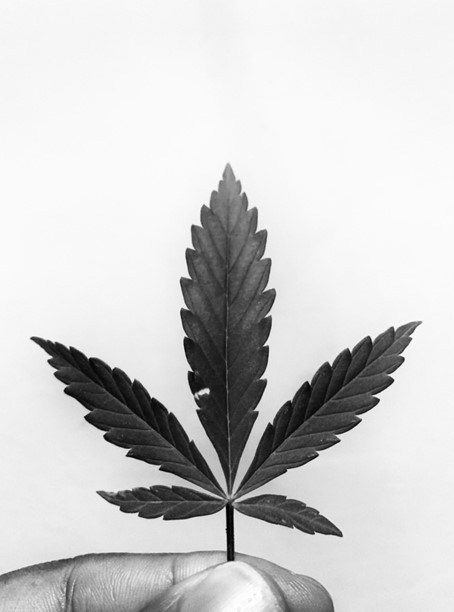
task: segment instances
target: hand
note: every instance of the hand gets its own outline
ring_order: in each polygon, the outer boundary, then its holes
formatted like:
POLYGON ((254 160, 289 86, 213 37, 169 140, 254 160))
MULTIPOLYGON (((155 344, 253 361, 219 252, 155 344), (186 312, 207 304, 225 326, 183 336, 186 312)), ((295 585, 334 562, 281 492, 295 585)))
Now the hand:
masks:
POLYGON ((313 579, 295 574, 267 561, 237 554, 237 561, 225 563, 225 552, 202 552, 184 554, 112 554, 90 555, 29 567, 0 576, 0 612, 11 612, 19 610, 26 612, 116 612, 224 612, 235 610, 257 612, 334 612, 332 601, 326 590, 313 579))

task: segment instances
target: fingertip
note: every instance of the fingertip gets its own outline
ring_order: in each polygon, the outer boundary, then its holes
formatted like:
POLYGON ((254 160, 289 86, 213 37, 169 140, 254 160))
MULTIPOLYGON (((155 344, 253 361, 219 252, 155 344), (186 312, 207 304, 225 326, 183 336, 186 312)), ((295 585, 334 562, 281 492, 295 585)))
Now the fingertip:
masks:
POLYGON ((281 589, 285 598, 288 603, 290 612, 302 612, 307 610, 307 612, 334 612, 334 607, 332 599, 327 590, 316 580, 307 576, 291 574, 283 581, 275 579, 281 589))
POLYGON ((151 607, 146 608, 141 612, 230 612, 234 610, 246 610, 250 612, 289 612, 284 597, 271 578, 264 575, 261 571, 242 561, 236 561, 217 565, 192 576, 170 588, 159 601, 155 601, 151 607))
POLYGON ((295 573, 271 562, 259 558, 242 556, 242 558, 259 569, 275 583, 281 592, 286 602, 289 612, 334 612, 334 607, 332 599, 327 590, 316 580, 307 576, 295 573))

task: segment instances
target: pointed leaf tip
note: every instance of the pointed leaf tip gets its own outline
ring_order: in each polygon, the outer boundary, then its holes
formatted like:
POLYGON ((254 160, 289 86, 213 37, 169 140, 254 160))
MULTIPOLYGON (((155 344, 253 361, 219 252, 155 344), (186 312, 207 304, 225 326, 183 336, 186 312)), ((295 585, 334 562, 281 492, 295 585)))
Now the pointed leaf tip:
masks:
POLYGON ((417 320, 408 323, 401 326, 396 329, 396 332, 403 331, 409 335, 413 333, 416 329, 418 327, 422 324, 422 320, 417 320))
POLYGON ((222 176, 224 181, 228 182, 231 181, 236 181, 236 178, 230 163, 227 163, 226 165, 222 176))
POLYGON ((115 495, 115 492, 104 491, 102 490, 95 491, 99 496, 108 501, 111 498, 115 495))

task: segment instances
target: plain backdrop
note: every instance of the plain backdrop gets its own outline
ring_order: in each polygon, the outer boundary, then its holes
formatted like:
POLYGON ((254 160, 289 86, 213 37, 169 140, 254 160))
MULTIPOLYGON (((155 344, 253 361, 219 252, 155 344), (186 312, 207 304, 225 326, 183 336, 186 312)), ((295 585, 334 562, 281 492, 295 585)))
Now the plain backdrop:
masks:
POLYGON ((249 463, 259 436, 276 411, 321 364, 368 334, 375 336, 390 326, 423 319, 394 385, 383 393, 381 402, 342 442, 303 468, 291 471, 262 490, 292 496, 317 508, 343 530, 344 537, 311 536, 238 515, 236 548, 317 578, 331 591, 338 612, 448 610, 452 604, 453 484, 452 313, 454 98, 454 8, 451 1, 323 0, 289 1, 1 0, 0 5, 1 378, 0 461, 0 572, 47 560, 100 551, 186 551, 224 547, 224 514, 182 522, 147 521, 121 513, 94 492, 184 482, 142 462, 124 458, 124 451, 103 441, 101 433, 83 421, 85 410, 62 392, 42 351, 28 340, 33 334, 70 344, 135 376, 180 419, 219 474, 217 460, 198 420, 186 380, 187 367, 182 346, 180 276, 187 274, 183 252, 190 244, 190 230, 229 161, 269 234, 267 253, 273 261, 270 285, 277 289, 267 377, 269 381, 242 468, 249 463))

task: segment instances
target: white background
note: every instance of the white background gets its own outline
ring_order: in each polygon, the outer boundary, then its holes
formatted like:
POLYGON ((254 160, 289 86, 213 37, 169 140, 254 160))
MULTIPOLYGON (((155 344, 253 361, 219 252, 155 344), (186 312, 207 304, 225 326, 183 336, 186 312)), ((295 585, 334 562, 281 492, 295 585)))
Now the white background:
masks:
POLYGON ((269 229, 268 255, 274 260, 270 284, 277 289, 267 375, 269 382, 246 456, 249 462, 260 433, 282 403, 325 361, 363 337, 415 319, 423 319, 394 385, 383 393, 383 400, 341 443, 304 468, 286 474, 262 490, 293 496, 317 508, 344 530, 344 539, 309 535, 237 516, 237 548, 318 578, 332 592, 337 612, 447 610, 452 604, 453 491, 452 292, 454 47, 452 1, 235 1, 3 0, 0 4, 1 318, 0 573, 41 561, 98 551, 185 551, 224 547, 224 514, 182 522, 145 521, 119 512, 96 495, 96 489, 114 490, 156 484, 185 484, 153 467, 124 457, 124 451, 103 441, 101 433, 83 421, 84 409, 63 393, 40 349, 27 339, 35 334, 76 346, 139 379, 178 417, 213 463, 217 462, 197 418, 186 380, 187 367, 182 347, 179 277, 186 274, 184 251, 190 244, 190 229, 229 160, 259 215, 259 226, 269 229))

